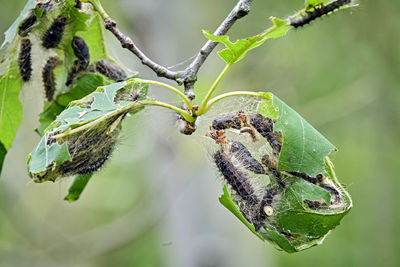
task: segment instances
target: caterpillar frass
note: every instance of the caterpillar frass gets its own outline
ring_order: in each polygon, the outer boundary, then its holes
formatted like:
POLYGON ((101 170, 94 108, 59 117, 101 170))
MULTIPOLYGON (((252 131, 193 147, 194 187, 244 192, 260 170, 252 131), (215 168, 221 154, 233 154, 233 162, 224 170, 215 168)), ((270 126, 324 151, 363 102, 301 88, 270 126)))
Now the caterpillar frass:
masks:
POLYGON ((90 61, 90 57, 89 48, 83 39, 79 37, 75 36, 72 40, 71 42, 71 46, 73 49, 75 56, 79 59, 74 61, 74 64, 71 70, 68 75, 66 83, 65 82, 66 86, 69 86, 73 81, 79 72, 86 70, 88 66, 90 61))
POLYGON ((29 81, 32 73, 32 68, 31 55, 32 45, 30 40, 26 38, 21 40, 20 49, 18 57, 18 62, 20 73, 24 82, 26 82, 29 81))
POLYGON ((56 66, 57 66, 59 62, 59 58, 57 56, 53 56, 48 59, 43 69, 42 74, 42 79, 45 91, 45 95, 47 100, 50 101, 53 99, 53 96, 56 88, 54 70, 56 66))
POLYGON ((290 25, 296 28, 303 26, 320 17, 334 11, 343 6, 351 3, 353 1, 351 0, 335 0, 325 4, 320 5, 322 6, 317 6, 313 7, 313 11, 305 11, 305 13, 298 18, 290 18, 290 25))
POLYGON ((106 60, 97 61, 95 67, 97 71, 112 80, 119 82, 126 80, 127 77, 124 71, 114 64, 109 61, 106 60))
POLYGON ((61 42, 66 24, 67 20, 64 16, 60 15, 54 20, 52 24, 43 36, 42 39, 42 45, 43 47, 48 49, 57 47, 60 42, 61 42))
POLYGON ((240 170, 231 162, 229 158, 222 150, 218 150, 213 156, 216 166, 227 182, 236 192, 242 199, 250 204, 255 205, 259 202, 254 192, 253 188, 249 182, 249 177, 245 173, 240 170))
POLYGON ((262 165, 253 157, 248 149, 241 143, 237 141, 236 141, 231 144, 231 146, 230 150, 241 163, 245 168, 257 174, 265 174, 265 171, 262 165))

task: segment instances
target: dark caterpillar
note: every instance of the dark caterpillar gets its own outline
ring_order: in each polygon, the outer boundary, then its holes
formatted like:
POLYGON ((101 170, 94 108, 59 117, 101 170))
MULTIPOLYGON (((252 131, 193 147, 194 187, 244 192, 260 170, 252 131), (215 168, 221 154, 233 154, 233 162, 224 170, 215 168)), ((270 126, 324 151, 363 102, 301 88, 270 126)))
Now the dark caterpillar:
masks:
POLYGON ((275 179, 277 183, 281 188, 285 188, 286 187, 286 183, 283 181, 281 172, 280 172, 277 170, 278 166, 277 162, 272 159, 267 155, 264 155, 261 160, 262 164, 264 164, 268 169, 268 171, 272 174, 275 179))
POLYGON ((320 184, 319 186, 324 189, 326 190, 335 196, 335 200, 334 204, 338 204, 342 202, 342 198, 340 192, 334 188, 328 185, 324 184, 320 184))
POLYGON ((59 58, 57 56, 53 56, 48 59, 43 69, 42 74, 42 79, 45 91, 45 95, 48 101, 52 101, 54 93, 56 88, 54 70, 56 66, 57 66, 59 62, 59 58))
POLYGON ((82 8, 82 4, 81 1, 77 0, 75 0, 75 4, 74 7, 80 9, 82 8))
MULTIPOLYGON (((18 28, 18 34, 22 37, 23 37, 27 36, 32 29, 33 25, 36 23, 37 19, 37 17, 35 13, 31 11, 30 10, 28 17, 25 18, 20 24, 18 28)), ((40 3, 36 5, 35 9, 43 8, 43 15, 47 13, 48 11, 52 9, 53 5, 52 1, 49 1, 45 3, 40 3)))
POLYGON ((255 230, 258 231, 261 227, 263 225, 263 221, 267 218, 267 215, 264 209, 267 206, 271 206, 273 202, 274 197, 278 194, 278 190, 274 188, 268 188, 265 193, 262 200, 261 201, 256 219, 253 223, 255 227, 255 230))
POLYGON ((26 82, 29 81, 32 73, 32 68, 31 55, 32 45, 30 40, 26 38, 21 40, 19 56, 18 57, 18 62, 20 73, 24 82, 26 82))
POLYGON ((60 42, 61 42, 66 24, 67 20, 64 16, 60 15, 54 20, 52 24, 43 36, 42 39, 42 45, 43 47, 48 49, 57 47, 60 42))
POLYGON ((267 139, 267 140, 271 146, 275 155, 279 155, 281 149, 282 144, 278 141, 277 137, 278 133, 274 132, 273 129, 274 122, 269 118, 265 117, 260 114, 252 114, 254 115, 250 115, 250 123, 261 135, 262 136, 267 139))
POLYGON ((76 36, 72 39, 71 43, 75 56, 79 59, 77 60, 83 61, 89 63, 90 59, 89 47, 88 47, 86 43, 81 37, 76 36))
POLYGON ((75 36, 71 41, 71 45, 73 49, 75 56, 79 59, 74 61, 74 64, 71 70, 68 75, 67 80, 65 84, 68 86, 72 83, 75 77, 82 71, 86 70, 88 66, 90 61, 90 57, 89 48, 83 39, 79 37, 75 36))
POLYGON ((32 12, 31 12, 29 16, 22 21, 18 28, 18 34, 22 37, 23 37, 27 36, 30 31, 32 30, 32 26, 36 23, 37 19, 36 15, 32 12))
POLYGON ((96 63, 96 71, 104 75, 110 79, 118 82, 126 80, 127 77, 124 71, 114 64, 106 60, 102 60, 97 62, 96 63))
POLYGON ((301 178, 304 180, 314 184, 320 183, 322 180, 323 176, 320 174, 319 173, 316 177, 312 177, 308 175, 305 173, 298 172, 294 171, 288 171, 286 172, 296 177, 301 178))
POLYGON ((252 156, 249 150, 241 143, 237 141, 236 141, 231 144, 231 146, 230 150, 241 163, 245 168, 257 174, 265 174, 265 171, 261 164, 254 158, 252 156))
POLYGON ((258 199, 254 193, 254 190, 249 182, 249 178, 246 174, 241 171, 236 167, 234 165, 229 159, 225 153, 221 150, 219 150, 213 156, 215 164, 228 183, 237 193, 242 199, 246 201, 250 204, 256 205, 258 203, 258 199))
POLYGON ((331 12, 334 11, 344 5, 349 4, 353 1, 351 0, 335 0, 320 6, 315 6, 312 11, 306 11, 301 17, 297 18, 291 18, 290 21, 290 25, 296 28, 303 26, 318 18, 331 12))
POLYGON ((101 168, 108 159, 111 154, 113 147, 111 146, 105 149, 102 154, 95 156, 97 155, 93 155, 85 164, 81 165, 81 168, 76 172, 79 174, 87 174, 96 171, 101 168))
POLYGON ((212 128, 216 130, 223 130, 231 128, 236 129, 240 129, 241 127, 241 123, 237 115, 238 114, 230 113, 226 113, 218 116, 212 121, 212 128))
POLYGON ((275 155, 279 155, 282 145, 280 141, 280 133, 273 131, 274 122, 270 119, 259 114, 253 114, 247 115, 242 111, 235 113, 230 113, 222 114, 218 116, 212 121, 211 128, 214 130, 224 130, 229 128, 236 129, 240 130, 244 132, 248 132, 251 136, 254 141, 255 139, 255 135, 254 128, 262 136, 266 138, 272 148, 275 155))

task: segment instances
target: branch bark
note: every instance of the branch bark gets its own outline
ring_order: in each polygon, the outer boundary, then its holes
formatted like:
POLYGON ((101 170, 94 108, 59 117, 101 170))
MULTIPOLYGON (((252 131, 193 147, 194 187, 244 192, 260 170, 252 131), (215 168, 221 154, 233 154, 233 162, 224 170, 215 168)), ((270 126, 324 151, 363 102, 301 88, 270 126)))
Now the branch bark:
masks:
MULTIPOLYGON (((132 39, 123 34, 118 28, 116 22, 107 16, 104 20, 106 29, 110 31, 119 41, 123 47, 129 50, 139 58, 143 64, 147 66, 155 72, 157 76, 176 81, 179 85, 184 84, 185 89, 185 93, 190 100, 194 100, 195 96, 193 89, 197 79, 197 73, 209 55, 218 44, 209 40, 206 42, 197 55, 187 68, 181 71, 172 71, 165 67, 156 63, 144 54, 134 43, 132 39)), ((228 31, 237 20, 245 16, 249 13, 253 0, 239 0, 238 2, 229 14, 219 26, 214 33, 214 35, 225 35, 228 31)))

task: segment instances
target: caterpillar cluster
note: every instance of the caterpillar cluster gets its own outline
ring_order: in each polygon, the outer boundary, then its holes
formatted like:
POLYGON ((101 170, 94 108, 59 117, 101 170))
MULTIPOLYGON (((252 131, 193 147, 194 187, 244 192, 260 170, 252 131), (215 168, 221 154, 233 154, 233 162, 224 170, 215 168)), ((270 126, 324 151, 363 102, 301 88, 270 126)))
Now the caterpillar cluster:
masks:
MULTIPOLYGON (((340 204, 342 200, 341 194, 322 174, 312 177, 304 173, 289 171, 278 171, 279 154, 283 143, 283 139, 280 133, 274 131, 274 121, 259 114, 247 114, 241 110, 235 113, 227 113, 221 114, 214 119, 210 126, 210 131, 206 135, 214 139, 220 148, 213 156, 213 160, 227 185, 229 185, 237 196, 236 201, 241 212, 247 220, 255 226, 256 232, 260 229, 270 217, 274 215, 274 201, 277 197, 278 193, 288 187, 285 180, 291 177, 296 177, 321 187, 329 192, 332 196, 331 205, 340 204), (237 130, 241 133, 248 135, 251 142, 255 142, 263 137, 269 144, 272 150, 271 155, 267 154, 262 156, 260 162, 254 157, 244 144, 238 141, 228 141, 224 132, 229 129, 237 130), (263 188, 260 194, 257 184, 252 181, 251 174, 262 175, 268 175, 273 181, 267 188, 263 188)), ((303 202, 311 209, 318 209, 324 204, 317 201, 307 201, 303 202)))
POLYGON ((58 132, 48 132, 45 136, 46 145, 50 147, 53 143, 66 144, 71 159, 58 164, 52 161, 51 165, 47 166, 45 173, 30 173, 36 182, 42 182, 50 180, 54 181, 59 177, 81 174, 86 174, 94 172, 100 169, 107 161, 111 155, 117 142, 117 139, 120 129, 114 125, 120 121, 126 116, 126 113, 121 114, 117 114, 107 120, 102 122, 94 127, 88 129, 84 131, 61 138, 56 139, 58 132))
MULTIPOLYGON (((68 72, 65 85, 70 87, 80 75, 90 72, 96 72, 101 74, 112 80, 117 81, 125 80, 127 76, 123 70, 111 62, 106 60, 101 60, 89 66, 91 58, 89 48, 84 39, 78 36, 74 36, 70 43, 73 53, 76 58, 73 63, 68 72)), ((33 72, 32 51, 33 43, 30 41, 38 38, 30 38, 29 35, 32 34, 38 35, 37 31, 31 32, 37 26, 39 18, 36 14, 38 9, 42 9, 41 18, 52 11, 57 12, 57 4, 51 0, 38 3, 35 8, 30 10, 27 15, 18 26, 18 34, 21 38, 19 47, 18 62, 19 71, 23 81, 26 82, 30 81, 33 72)), ((67 38, 65 32, 70 20, 67 15, 59 14, 52 21, 44 33, 39 36, 40 42, 38 45, 44 49, 43 53, 46 54, 45 51, 57 48, 68 50, 65 46, 65 42, 62 42, 63 38, 67 38)), ((56 86, 54 70, 58 65, 68 64, 68 60, 62 59, 66 57, 57 58, 51 55, 46 61, 41 71, 42 75, 42 82, 46 99, 52 102, 56 90, 56 86)), ((81 9, 83 5, 81 1, 75 0, 75 8, 81 9)))
POLYGON ((318 18, 328 14, 336 10, 345 5, 351 4, 352 0, 335 0, 326 4, 322 4, 319 6, 315 6, 312 11, 307 11, 299 17, 294 18, 290 18, 290 25, 296 28, 303 26, 318 18))

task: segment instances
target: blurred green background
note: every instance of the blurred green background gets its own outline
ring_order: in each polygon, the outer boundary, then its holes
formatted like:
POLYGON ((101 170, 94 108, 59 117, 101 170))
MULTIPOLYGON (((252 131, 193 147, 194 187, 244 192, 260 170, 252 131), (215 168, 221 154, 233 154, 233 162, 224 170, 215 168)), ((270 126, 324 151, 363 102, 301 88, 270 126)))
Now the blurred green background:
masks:
MULTIPOLYGON (((228 211, 217 202, 221 187, 206 151, 193 138, 179 134, 175 124, 173 113, 156 108, 147 109, 137 117, 126 120, 120 143, 111 160, 93 179, 79 201, 71 204, 63 201, 71 179, 67 178, 55 183, 33 184, 26 173, 27 156, 40 138, 32 131, 36 126, 41 101, 40 88, 23 88, 21 99, 24 103, 24 120, 5 163, 0 182, 0 266, 192 266, 197 267, 230 266, 400 266, 400 213, 399 140, 400 130, 400 2, 365 0, 356 8, 343 11, 295 31, 291 30, 286 37, 268 42, 263 46, 250 52, 246 58, 234 66, 221 85, 220 90, 270 90, 295 109, 340 149, 333 157, 339 179, 346 185, 354 200, 354 209, 320 246, 292 255, 275 250, 270 244, 263 244, 228 211)), ((214 30, 237 1, 139 0, 103 0, 106 10, 149 56, 162 64, 172 66, 194 56, 205 41, 200 29, 214 30)), ((286 17, 303 5, 303 0, 267 1, 255 0, 250 15, 236 23, 230 33, 232 40, 256 34, 269 25, 268 16, 286 17)), ((155 79, 154 75, 107 34, 112 56, 133 70, 138 70, 144 78, 155 79)), ((214 52, 200 72, 196 90, 200 91, 209 86, 224 65, 214 52)), ((0 33, 9 27, 25 4, 25 0, 1 1, 0 18, 0 33)), ((158 88, 151 88, 150 95, 178 104, 180 100, 158 88)))

